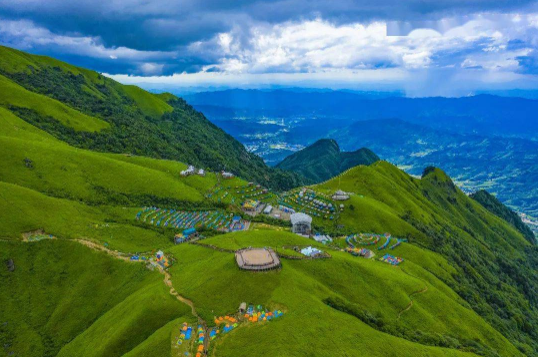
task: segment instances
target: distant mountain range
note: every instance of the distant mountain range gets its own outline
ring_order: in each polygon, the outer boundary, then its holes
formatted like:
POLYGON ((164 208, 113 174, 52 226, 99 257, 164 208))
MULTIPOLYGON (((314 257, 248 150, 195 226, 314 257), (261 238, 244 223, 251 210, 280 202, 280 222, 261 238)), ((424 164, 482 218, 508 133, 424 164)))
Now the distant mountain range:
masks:
POLYGON ((325 181, 352 167, 360 165, 369 165, 379 160, 379 158, 375 153, 365 147, 352 152, 342 152, 336 141, 329 139, 321 139, 310 146, 289 156, 280 163, 275 166, 281 169, 296 172, 317 183, 325 181))
POLYGON ((281 90, 271 92, 251 90, 229 90, 218 92, 197 93, 188 97, 195 107, 201 110, 215 123, 246 145, 249 149, 261 156, 271 165, 275 165, 294 152, 323 138, 334 138, 345 152, 368 147, 383 159, 398 165, 413 175, 419 175, 426 166, 433 165, 442 168, 453 177, 459 186, 470 192, 481 189, 486 189, 512 208, 538 217, 538 137, 538 100, 481 95, 462 98, 419 98, 387 97, 379 99, 366 98, 351 92, 296 92, 281 90))
POLYGON ((506 136, 518 136, 533 139, 538 138, 538 122, 535 114, 538 110, 538 100, 509 97, 502 97, 484 94, 469 97, 453 98, 432 97, 428 98, 416 98, 394 97, 374 99, 351 92, 342 91, 324 92, 298 92, 282 90, 269 91, 232 89, 223 91, 196 93, 185 97, 187 101, 196 107, 210 105, 234 110, 237 115, 243 113, 277 116, 288 116, 329 117, 333 120, 353 121, 398 118, 410 122, 457 133, 506 136))

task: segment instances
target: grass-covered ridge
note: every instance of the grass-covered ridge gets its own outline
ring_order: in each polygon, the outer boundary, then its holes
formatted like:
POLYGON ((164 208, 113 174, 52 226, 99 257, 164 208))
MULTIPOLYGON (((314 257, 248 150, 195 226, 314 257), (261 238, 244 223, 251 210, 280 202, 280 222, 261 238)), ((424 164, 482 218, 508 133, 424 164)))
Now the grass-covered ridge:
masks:
POLYGON ((379 157, 369 149, 365 148, 360 149, 353 152, 341 152, 337 142, 331 139, 321 139, 304 149, 292 154, 279 163, 276 167, 286 170, 297 172, 314 182, 321 182, 329 179, 352 167, 360 165, 369 165, 379 160, 379 157))
POLYGON ((501 202, 494 196, 484 190, 480 190, 469 196, 474 199, 491 212, 497 216, 503 219, 511 224, 519 231, 523 234, 526 239, 533 243, 537 242, 533 232, 526 224, 522 222, 521 218, 516 213, 506 206, 501 202))
POLYGON ((3 292, 0 296, 0 312, 1 318, 0 337, 5 355, 15 354, 22 356, 120 356, 134 349, 157 330, 176 318, 188 316, 189 310, 176 302, 168 293, 161 281, 161 276, 155 272, 151 273, 140 264, 131 264, 112 259, 103 253, 94 252, 78 243, 54 240, 35 243, 10 243, 0 242, 0 260, 12 259, 15 265, 14 271, 0 270, 3 292), (129 319, 124 318, 128 310, 129 319))
MULTIPOLYGON (((146 204, 177 210, 219 209, 236 214, 240 193, 249 184, 240 178, 222 182, 215 175, 180 177, 184 162, 84 149, 67 144, 81 135, 92 140, 98 136, 63 129, 56 133, 50 118, 41 123, 39 113, 26 108, 0 107, 0 213, 0 349, 0 356, 13 353, 26 356, 183 356, 188 347, 176 345, 180 325, 184 320, 196 325, 190 307, 170 295, 174 290, 192 302, 198 315, 211 326, 215 316, 233 313, 242 301, 284 310, 284 316, 273 321, 243 325, 211 342, 209 356, 335 356, 426 356, 507 356, 536 355, 536 262, 537 249, 509 224, 463 194, 441 170, 429 168, 422 179, 414 179, 386 162, 352 168, 340 176, 310 188, 329 196, 339 188, 352 194, 336 221, 314 218, 314 228, 337 238, 329 247, 290 233, 287 224, 252 223, 251 230, 223 235, 212 232, 195 244, 174 245, 172 239, 179 230, 143 224, 134 217, 146 204), (361 232, 386 233, 410 240, 389 252, 405 259, 398 268, 379 261, 382 250, 372 259, 357 258, 343 251, 346 234, 361 232), (260 274, 239 270, 230 250, 248 247, 271 247, 282 254, 282 269, 260 274), (149 255, 161 249, 174 261, 169 270, 172 285, 164 285, 163 276, 144 268, 144 263, 117 260, 111 252, 118 251, 130 255, 143 252, 149 255), (313 245, 330 253, 330 259, 298 260, 299 253, 291 247, 313 245), (27 233, 39 230, 58 238, 39 242, 22 242, 27 233), (83 243, 103 251, 107 254, 84 247, 83 243), (10 272, 10 259, 16 268, 10 272)), ((85 81, 84 91, 97 98, 105 87, 121 104, 122 92, 100 75, 49 59, 6 50, 3 68, 16 76, 44 71, 41 79, 66 78, 65 88, 51 85, 53 96, 68 95, 72 81, 85 81)), ((173 106, 172 112, 145 97, 146 106, 155 110, 148 122, 162 122, 177 110, 174 97, 158 94, 155 98, 173 106)), ((87 114, 98 101, 82 104, 72 97, 67 105, 87 114)), ((273 192, 268 199, 278 201, 273 192)))
POLYGON ((388 231, 399 237, 408 238, 411 242, 442 254, 458 271, 457 283, 450 284, 451 288, 469 302, 471 306, 507 336, 518 341, 520 349, 531 354, 536 350, 536 332, 533 328, 538 322, 536 291, 538 286, 538 275, 536 271, 537 246, 529 242, 509 223, 493 215, 458 189, 443 171, 433 168, 425 171, 422 179, 415 179, 386 162, 377 162, 372 165, 353 168, 341 176, 315 187, 320 191, 330 192, 339 189, 353 193, 344 212, 334 226, 344 224, 343 231, 383 232, 388 231))
POLYGON ((95 72, 73 66, 47 57, 31 55, 8 48, 0 46, 0 73, 11 86, 16 85, 25 95, 25 102, 7 97, 0 103, 21 118, 73 146, 104 152, 126 153, 163 159, 176 160, 215 170, 225 169, 249 180, 254 180, 277 189, 285 189, 299 185, 304 180, 298 175, 267 167, 261 158, 246 151, 242 144, 211 123, 182 99, 169 94, 156 95, 133 86, 125 86, 95 72), (51 105, 41 104, 45 101, 63 106, 66 112, 74 112, 69 119, 50 110, 43 110, 51 105), (93 132, 106 126, 110 127, 105 130, 93 132), (76 118, 94 118, 85 121, 76 118))

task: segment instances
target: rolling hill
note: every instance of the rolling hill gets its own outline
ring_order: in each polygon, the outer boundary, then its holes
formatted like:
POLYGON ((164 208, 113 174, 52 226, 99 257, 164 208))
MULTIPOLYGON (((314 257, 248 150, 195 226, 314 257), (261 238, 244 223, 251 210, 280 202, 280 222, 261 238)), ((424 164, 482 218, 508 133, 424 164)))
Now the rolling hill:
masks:
MULTIPOLYGON (((234 313, 241 302, 283 311, 283 316, 273 321, 243 323, 209 342, 208 356, 337 356, 535 356, 538 350, 537 248, 510 224, 461 192, 440 169, 429 168, 419 180, 383 161, 351 168, 340 176, 309 188, 327 196, 340 188, 352 194, 336 221, 314 217, 314 230, 334 236, 334 243, 326 245, 290 233, 287 226, 253 222, 248 231, 229 233, 202 231, 205 237, 191 244, 174 245, 173 237, 180 230, 136 220, 137 212, 149 206, 198 212, 205 209, 222 210, 231 215, 240 214, 240 203, 214 196, 215 186, 233 194, 235 187, 252 187, 240 178, 222 182, 214 172, 201 176, 182 177, 178 173, 187 166, 183 162, 93 150, 71 145, 69 137, 77 137, 79 130, 62 130, 63 140, 55 130, 42 130, 40 123, 21 118, 29 109, 0 107, 0 213, 0 356, 173 356, 196 355, 197 343, 178 343, 182 324, 215 326, 215 317, 234 313), (358 258, 344 251, 346 235, 362 232, 386 233, 409 240, 387 251, 405 260, 397 267, 379 260, 385 253, 380 242, 371 247, 377 256, 371 259, 358 258), (281 256, 282 269, 258 274, 238 269, 233 251, 240 248, 270 246, 281 256), (173 263, 166 271, 130 259, 136 254, 152 256, 161 249, 173 263), (330 259, 304 259, 292 248, 310 245, 326 251, 330 259)), ((170 110, 165 106, 155 107, 148 98, 131 103, 135 111, 150 107, 154 113, 170 110)), ((20 71, 36 57, 18 54, 22 57, 9 63, 20 71)), ((113 127, 112 119, 88 115, 80 124, 104 122, 113 127)), ((94 128, 96 133, 112 129, 94 128)))
POLYGON ((267 167, 262 159, 246 151, 242 144, 211 123, 182 99, 169 94, 152 94, 134 86, 125 86, 95 72, 73 66, 47 57, 32 55, 9 48, 0 46, 0 91, 4 93, 0 99, 0 105, 28 122, 73 146, 104 152, 125 153, 180 161, 216 170, 225 169, 245 178, 256 181, 277 189, 287 189, 301 184, 303 179, 296 175, 267 167))
POLYGON ((321 139, 306 148, 286 157, 283 161, 276 165, 276 167, 284 170, 293 171, 298 173, 314 182, 321 182, 329 179, 352 167, 360 165, 369 165, 379 160, 379 157, 369 149, 364 148, 351 152, 341 152, 336 140, 326 139, 321 139))

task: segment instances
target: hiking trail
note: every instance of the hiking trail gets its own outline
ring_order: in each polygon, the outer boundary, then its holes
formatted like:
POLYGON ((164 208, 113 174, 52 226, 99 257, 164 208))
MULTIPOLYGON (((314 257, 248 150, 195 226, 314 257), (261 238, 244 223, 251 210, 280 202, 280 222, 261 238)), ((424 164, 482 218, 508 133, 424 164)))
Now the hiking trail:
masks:
MULTIPOLYGON (((409 296, 410 301, 407 306, 398 313, 397 319, 400 319, 401 315, 405 312, 409 310, 410 310, 413 305, 413 296, 423 293, 427 292, 428 291, 428 287, 427 285, 422 289, 411 293, 409 296)), ((421 281, 424 282, 423 280, 409 273, 402 268, 401 267, 402 272, 403 272, 408 275, 421 281)))

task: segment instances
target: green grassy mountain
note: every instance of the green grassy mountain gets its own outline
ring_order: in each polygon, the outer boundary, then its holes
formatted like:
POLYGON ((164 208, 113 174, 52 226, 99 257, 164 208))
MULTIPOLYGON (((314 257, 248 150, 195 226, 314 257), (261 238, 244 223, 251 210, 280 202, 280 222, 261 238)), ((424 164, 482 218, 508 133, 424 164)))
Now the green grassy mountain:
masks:
POLYGON ((0 106, 6 108, 31 124, 74 146, 103 152, 126 153, 180 161, 215 170, 225 169, 245 178, 256 181, 277 189, 284 189, 297 186, 303 179, 294 174, 267 167, 261 158, 247 152, 241 144, 210 122, 200 113, 196 111, 182 99, 169 94, 155 95, 134 86, 124 86, 95 72, 69 65, 51 58, 32 55, 9 48, 0 46, 0 90, 3 94, 0 100, 0 106))
MULTIPOLYGON (((253 223, 248 231, 223 234, 211 233, 197 244, 173 245, 175 229, 143 223, 134 218, 144 205, 183 210, 219 209, 238 215, 240 203, 222 202, 211 194, 216 186, 231 192, 235 186, 248 187, 240 178, 219 183, 216 175, 181 177, 178 173, 187 166, 182 162, 84 149, 72 145, 20 116, 26 110, 7 106, 0 109, 0 219, 0 356, 184 356, 186 351, 195 356, 196 345, 177 344, 181 323, 187 322, 196 328, 198 317, 211 328, 215 317, 235 312, 241 301, 284 311, 284 316, 276 320, 254 324, 246 323, 210 342, 208 356, 337 356, 537 356, 538 249, 510 224, 462 193, 440 169, 429 169, 420 180, 383 161, 350 169, 340 176, 309 188, 330 196, 338 187, 352 194, 336 221, 314 217, 314 229, 335 236, 334 244, 327 246, 290 233, 287 227, 253 223), (345 235, 360 232, 386 233, 410 240, 387 252, 405 260, 397 267, 379 261, 381 242, 371 248, 377 254, 372 260, 355 257, 344 251, 345 235), (273 247, 282 257, 282 269, 260 274, 243 271, 236 266, 233 250, 248 247, 273 247), (174 263, 168 270, 169 279, 128 258, 135 253, 153 254, 162 249, 174 263), (329 259, 299 259, 292 247, 312 245, 331 254, 329 259), (38 231, 56 238, 30 242, 28 236, 38 231)), ((76 125, 92 125, 81 132, 105 131, 115 123, 86 114, 76 125)))
POLYGON ((516 229, 522 233, 525 238, 531 242, 535 242, 536 238, 533 232, 526 224, 522 222, 521 218, 516 213, 499 201, 496 197, 484 190, 480 190, 470 195, 470 197, 478 202, 492 213, 508 222, 513 225, 516 229))
POLYGON ((275 167, 285 170, 296 172, 315 182, 321 182, 329 179, 352 167, 360 165, 369 165, 379 160, 379 157, 369 149, 364 148, 351 152, 341 152, 339 147, 336 141, 331 139, 322 139, 309 146, 287 157, 275 167))

